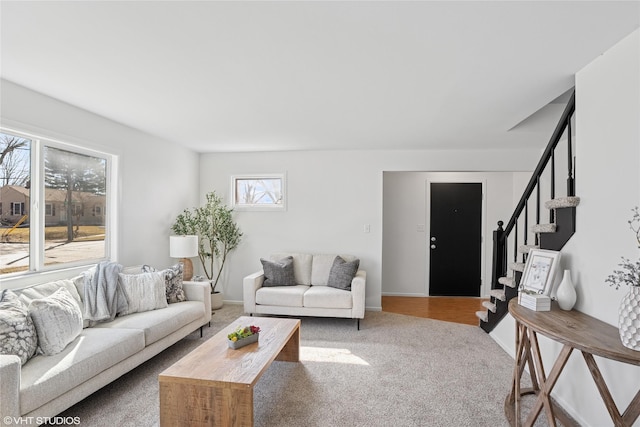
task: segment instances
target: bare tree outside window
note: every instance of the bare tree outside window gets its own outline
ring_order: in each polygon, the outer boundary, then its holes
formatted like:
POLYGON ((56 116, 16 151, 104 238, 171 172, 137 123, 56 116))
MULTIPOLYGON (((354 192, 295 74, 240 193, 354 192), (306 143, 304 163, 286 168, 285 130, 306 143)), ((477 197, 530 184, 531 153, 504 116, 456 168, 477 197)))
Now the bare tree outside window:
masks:
POLYGON ((85 211, 91 212, 97 204, 104 203, 106 192, 106 160, 101 158, 81 154, 50 147, 45 147, 44 153, 45 173, 45 190, 58 190, 58 194, 64 194, 62 201, 63 220, 66 224, 66 242, 72 242, 79 236, 80 226, 94 226, 105 227, 104 217, 96 217, 92 215, 85 215, 85 211))
POLYGON ((0 203, 4 208, 0 213, 0 244, 2 244, 2 261, 0 265, 0 274, 27 270, 29 266, 28 262, 30 250, 30 220, 29 216, 30 206, 31 185, 30 160, 32 142, 28 139, 6 133, 0 131, 0 203))
POLYGON ((0 187, 8 185, 14 185, 28 187, 30 179, 30 140, 0 132, 0 187))
POLYGON ((281 179, 239 179, 236 181, 237 187, 237 191, 236 192, 239 203, 252 205, 259 204, 282 204, 281 179))

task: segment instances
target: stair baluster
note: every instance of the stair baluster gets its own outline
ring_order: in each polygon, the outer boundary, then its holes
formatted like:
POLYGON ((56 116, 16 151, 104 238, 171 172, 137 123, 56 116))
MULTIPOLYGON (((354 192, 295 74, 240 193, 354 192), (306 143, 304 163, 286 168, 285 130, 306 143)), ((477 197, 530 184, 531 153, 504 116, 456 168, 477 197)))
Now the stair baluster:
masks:
POLYGON ((567 191, 567 196, 575 196, 575 185, 573 169, 574 169, 573 163, 572 144, 572 132, 571 119, 570 117, 567 124, 567 128, 568 134, 567 133, 568 143, 568 168, 567 191))

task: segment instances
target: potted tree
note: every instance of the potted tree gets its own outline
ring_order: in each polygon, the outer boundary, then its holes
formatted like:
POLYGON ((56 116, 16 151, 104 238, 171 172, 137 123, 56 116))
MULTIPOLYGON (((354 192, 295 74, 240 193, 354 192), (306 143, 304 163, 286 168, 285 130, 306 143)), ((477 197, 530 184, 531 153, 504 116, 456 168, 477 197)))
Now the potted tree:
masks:
POLYGON ((220 280, 223 269, 229 253, 239 245, 242 233, 232 217, 233 210, 224 204, 219 196, 214 191, 207 194, 205 205, 192 210, 186 209, 177 217, 175 222, 172 226, 172 231, 178 235, 199 235, 199 245, 198 254, 205 274, 210 284, 211 289, 212 309, 222 308, 223 295, 216 288, 220 280))

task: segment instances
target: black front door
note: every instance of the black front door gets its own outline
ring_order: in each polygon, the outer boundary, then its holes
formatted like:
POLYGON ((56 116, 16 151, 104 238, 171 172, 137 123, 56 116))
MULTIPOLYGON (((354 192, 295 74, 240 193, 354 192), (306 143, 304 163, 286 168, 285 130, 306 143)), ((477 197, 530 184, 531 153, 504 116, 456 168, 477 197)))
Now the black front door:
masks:
POLYGON ((429 294, 433 296, 480 296, 481 278, 481 263, 482 183, 430 183, 430 222, 429 251, 430 255, 429 272, 429 294))

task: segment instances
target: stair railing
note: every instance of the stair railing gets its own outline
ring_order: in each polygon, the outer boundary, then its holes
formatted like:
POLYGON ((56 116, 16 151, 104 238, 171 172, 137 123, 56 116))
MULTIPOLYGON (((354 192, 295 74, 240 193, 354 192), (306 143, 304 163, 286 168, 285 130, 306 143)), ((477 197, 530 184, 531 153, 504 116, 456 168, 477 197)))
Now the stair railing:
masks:
MULTIPOLYGON (((529 201, 535 190, 535 200, 536 224, 540 223, 541 196, 540 191, 540 181, 550 162, 550 193, 552 200, 555 196, 555 155, 556 149, 565 131, 567 132, 567 155, 568 159, 567 170, 567 196, 575 196, 574 164, 572 150, 572 133, 571 121, 575 111, 575 90, 571 96, 551 137, 549 142, 538 163, 511 217, 505 227, 503 221, 498 221, 498 227, 493 234, 494 241, 492 269, 492 289, 503 287, 498 282, 499 278, 505 276, 507 271, 507 242, 513 230, 513 247, 514 261, 517 261, 518 245, 518 222, 524 211, 524 219, 523 244, 528 245, 528 229, 529 201)), ((554 210, 550 209, 550 222, 554 223, 554 210)), ((539 244, 537 235, 535 235, 535 244, 539 244)))

